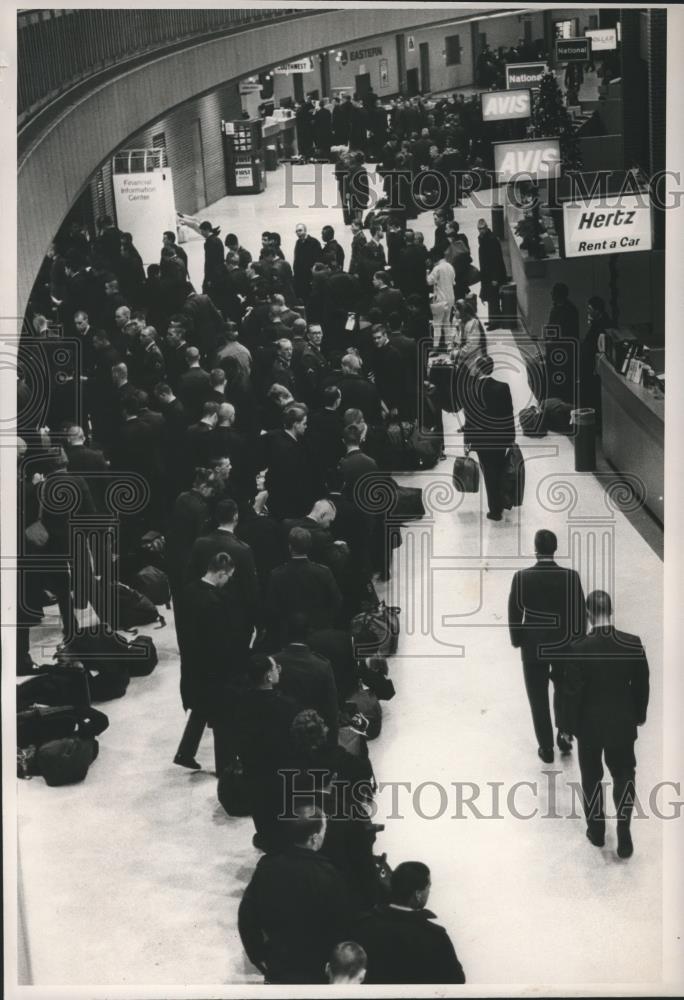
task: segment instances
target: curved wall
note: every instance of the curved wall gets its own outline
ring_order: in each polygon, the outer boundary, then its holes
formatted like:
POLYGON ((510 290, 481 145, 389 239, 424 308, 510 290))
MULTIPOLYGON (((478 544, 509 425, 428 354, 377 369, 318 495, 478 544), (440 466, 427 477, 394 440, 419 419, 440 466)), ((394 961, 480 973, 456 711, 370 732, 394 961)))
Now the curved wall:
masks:
POLYGON ((18 179, 18 316, 23 314, 36 275, 51 240, 71 206, 95 170, 126 139, 176 105, 238 77, 334 45, 344 45, 376 35, 428 24, 449 23, 478 14, 476 8, 455 10, 355 9, 325 11, 271 26, 256 27, 218 39, 191 45, 179 52, 151 57, 145 64, 128 70, 112 80, 95 87, 60 115, 20 155, 18 179))

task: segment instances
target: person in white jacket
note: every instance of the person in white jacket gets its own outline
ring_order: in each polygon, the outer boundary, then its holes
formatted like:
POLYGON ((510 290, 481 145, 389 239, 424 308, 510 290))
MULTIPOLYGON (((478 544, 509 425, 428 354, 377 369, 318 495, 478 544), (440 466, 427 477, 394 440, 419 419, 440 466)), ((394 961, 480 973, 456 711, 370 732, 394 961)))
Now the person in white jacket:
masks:
POLYGON ((431 306, 433 318, 433 346, 439 349, 446 349, 447 341, 447 333, 451 331, 451 320, 455 299, 454 292, 455 272, 453 266, 443 257, 432 269, 427 276, 427 281, 433 290, 431 306))

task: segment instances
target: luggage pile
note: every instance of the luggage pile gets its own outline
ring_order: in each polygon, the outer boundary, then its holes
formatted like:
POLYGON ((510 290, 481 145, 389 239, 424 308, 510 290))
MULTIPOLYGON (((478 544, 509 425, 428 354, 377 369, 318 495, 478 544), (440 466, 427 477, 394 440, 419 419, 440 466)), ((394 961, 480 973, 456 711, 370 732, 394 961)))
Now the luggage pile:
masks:
POLYGON ((76 783, 84 780, 99 751, 98 736, 108 728, 109 720, 106 714, 92 705, 124 697, 132 678, 149 676, 159 661, 153 638, 137 634, 131 638, 114 629, 108 621, 116 607, 120 626, 127 628, 164 621, 156 606, 168 601, 168 582, 162 568, 148 565, 138 571, 138 580, 147 590, 149 597, 121 583, 115 584, 96 611, 100 620, 96 627, 78 631, 54 653, 53 662, 44 664, 17 686, 17 775, 22 778, 43 776, 46 784, 56 786, 76 783))

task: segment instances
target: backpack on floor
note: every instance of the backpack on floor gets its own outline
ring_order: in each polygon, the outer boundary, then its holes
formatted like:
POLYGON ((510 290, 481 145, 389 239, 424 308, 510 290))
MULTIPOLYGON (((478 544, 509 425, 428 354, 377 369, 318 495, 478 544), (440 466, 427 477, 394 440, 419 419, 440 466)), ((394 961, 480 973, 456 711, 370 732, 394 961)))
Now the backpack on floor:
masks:
MULTIPOLYGON (((140 626, 159 622, 162 628, 165 624, 165 620, 157 611, 156 603, 139 591, 119 582, 114 585, 114 599, 118 612, 118 626, 125 630, 132 629, 140 626)), ((112 621, 106 624, 113 625, 112 621)))
POLYGON ((85 709, 72 706, 46 707, 35 705, 31 708, 17 713, 17 747, 26 748, 32 745, 37 747, 54 740, 72 737, 87 739, 96 737, 108 728, 109 720, 105 714, 92 707, 85 709))
POLYGON ((69 662, 56 664, 45 664, 40 667, 36 675, 16 686, 17 712, 28 709, 35 704, 55 707, 70 705, 80 709, 89 708, 91 701, 90 674, 80 662, 69 662))
POLYGON ((398 647, 398 640, 400 628, 399 621, 400 608, 388 606, 381 601, 377 608, 361 612, 352 618, 350 625, 350 631, 354 645, 355 655, 359 657, 375 655, 391 655, 395 653, 398 647))
POLYGON ((557 398, 549 398, 543 404, 542 409, 544 425, 549 431, 566 435, 570 435, 572 431, 571 418, 572 406, 557 398))
POLYGON ((135 576, 133 580, 136 590, 151 602, 155 607, 164 606, 169 608, 171 600, 170 588, 168 578, 164 571, 154 566, 149 565, 142 568, 135 576))
POLYGON ((537 406, 529 406, 519 412, 519 419, 522 433, 528 437, 539 438, 547 435, 547 431, 544 420, 544 415, 541 409, 537 406))
POLYGON ((65 738, 48 742, 37 749, 32 762, 32 773, 42 775, 47 785, 56 786, 78 783, 84 780, 92 763, 98 755, 99 747, 96 739, 65 738))
POLYGON ((147 636, 138 636, 129 643, 129 656, 127 662, 130 675, 135 677, 146 676, 152 673, 158 662, 158 654, 154 643, 151 637, 147 636))

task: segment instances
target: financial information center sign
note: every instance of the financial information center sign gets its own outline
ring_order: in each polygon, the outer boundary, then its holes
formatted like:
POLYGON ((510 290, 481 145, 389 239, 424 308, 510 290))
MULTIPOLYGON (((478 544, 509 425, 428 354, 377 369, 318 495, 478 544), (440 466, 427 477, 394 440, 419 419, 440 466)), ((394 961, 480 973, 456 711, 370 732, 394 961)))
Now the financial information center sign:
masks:
POLYGON ((568 202, 563 205, 564 239, 565 257, 571 257, 645 251, 652 250, 652 231, 651 208, 647 193, 632 195, 621 195, 602 197, 583 202, 568 202))

